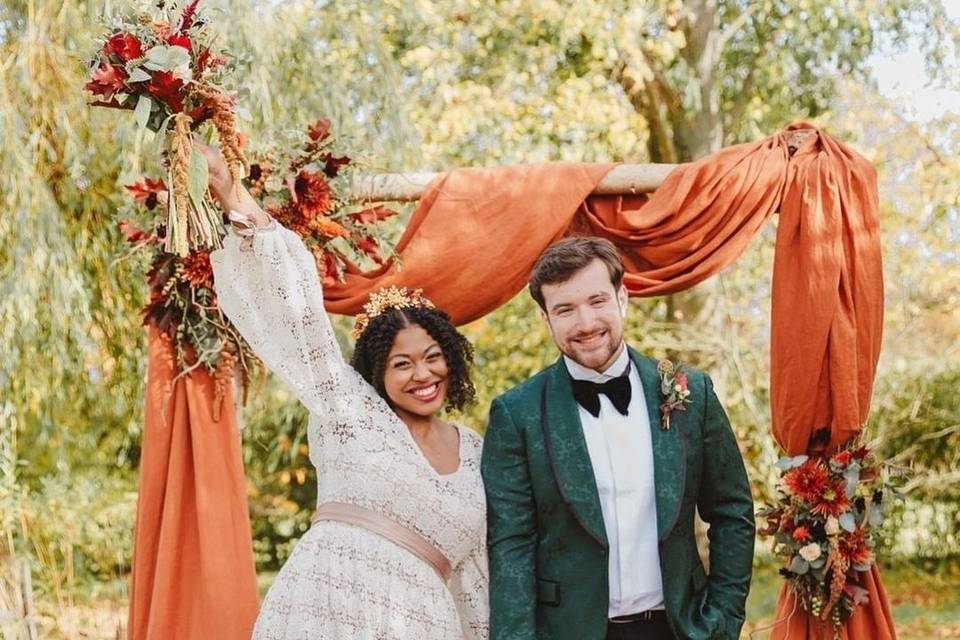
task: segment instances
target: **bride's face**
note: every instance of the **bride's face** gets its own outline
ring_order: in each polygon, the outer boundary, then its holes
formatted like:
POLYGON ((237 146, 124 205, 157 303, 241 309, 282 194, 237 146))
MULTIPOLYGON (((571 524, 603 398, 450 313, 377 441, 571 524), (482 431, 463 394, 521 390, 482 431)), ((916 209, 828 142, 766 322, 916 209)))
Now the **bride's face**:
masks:
POLYGON ((423 417, 432 416, 442 408, 446 399, 448 376, 448 364, 441 348, 434 338, 419 325, 412 325, 399 330, 387 358, 384 376, 384 386, 388 397, 402 419, 404 413, 423 417))

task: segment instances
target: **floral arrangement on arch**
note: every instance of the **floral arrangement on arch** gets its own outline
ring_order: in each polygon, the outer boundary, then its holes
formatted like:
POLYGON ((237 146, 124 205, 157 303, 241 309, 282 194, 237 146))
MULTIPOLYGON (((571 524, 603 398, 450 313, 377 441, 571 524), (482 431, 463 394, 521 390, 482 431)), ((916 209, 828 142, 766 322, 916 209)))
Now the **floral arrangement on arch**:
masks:
MULTIPOLYGON (((299 234, 315 259, 319 275, 328 284, 342 279, 345 272, 359 270, 351 258, 358 255, 380 265, 392 254, 377 225, 397 213, 381 204, 364 207, 338 194, 350 183, 351 158, 341 152, 325 118, 309 126, 305 134, 297 140, 265 152, 254 154, 245 183, 252 195, 261 201, 265 209, 285 226, 299 234)), ((162 245, 168 187, 162 179, 144 179, 126 187, 136 206, 130 217, 118 223, 123 234, 134 250, 150 252, 148 279, 151 297, 143 311, 144 323, 158 328, 173 343, 181 373, 202 367, 214 376, 217 399, 229 390, 236 372, 240 372, 243 389, 247 389, 260 365, 247 344, 217 307, 209 249, 196 247, 183 256, 167 252, 162 245)))
POLYGON ((891 480, 891 466, 875 462, 870 448, 852 444, 827 457, 811 457, 804 455, 779 459, 777 466, 781 473, 777 501, 759 510, 758 515, 767 521, 758 533, 774 538, 774 553, 784 559, 785 566, 779 571, 788 582, 800 606, 812 616, 831 623, 837 631, 861 605, 870 601, 862 579, 875 563, 874 549, 878 539, 877 531, 884 519, 884 512, 897 494, 891 480))

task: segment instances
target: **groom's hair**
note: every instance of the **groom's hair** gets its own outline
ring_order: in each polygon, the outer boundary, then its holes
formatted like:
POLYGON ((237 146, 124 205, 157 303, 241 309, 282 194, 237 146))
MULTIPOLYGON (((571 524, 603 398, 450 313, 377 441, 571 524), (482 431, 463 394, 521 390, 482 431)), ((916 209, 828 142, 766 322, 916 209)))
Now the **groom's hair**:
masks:
POLYGON ((538 257, 529 277, 529 287, 531 295, 541 308, 546 311, 542 290, 543 286, 566 282, 577 272, 596 260, 603 262, 609 272, 611 283, 616 290, 620 287, 624 273, 623 263, 614 244, 604 238, 586 236, 566 238, 551 245, 538 257))

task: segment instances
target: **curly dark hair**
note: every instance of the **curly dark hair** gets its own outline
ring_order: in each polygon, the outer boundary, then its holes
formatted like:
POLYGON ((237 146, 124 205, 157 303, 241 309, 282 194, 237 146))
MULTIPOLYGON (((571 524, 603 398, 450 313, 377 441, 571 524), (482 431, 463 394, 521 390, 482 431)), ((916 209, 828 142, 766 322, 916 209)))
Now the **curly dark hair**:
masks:
POLYGON ((397 334, 401 329, 415 325, 422 327, 440 346, 448 367, 446 408, 460 410, 475 401, 476 391, 470 375, 473 362, 473 347, 451 322, 448 314, 438 309, 422 306, 402 308, 391 308, 372 318, 357 340, 351 363, 366 381, 371 384, 388 403, 392 404, 385 390, 384 377, 388 355, 393 346, 397 334))

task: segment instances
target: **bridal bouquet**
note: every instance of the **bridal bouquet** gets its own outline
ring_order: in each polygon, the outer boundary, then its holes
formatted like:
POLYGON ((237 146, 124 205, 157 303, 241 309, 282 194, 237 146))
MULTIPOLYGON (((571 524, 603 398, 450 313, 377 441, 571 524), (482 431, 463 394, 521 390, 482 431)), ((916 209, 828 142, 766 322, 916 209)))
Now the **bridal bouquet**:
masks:
POLYGON ((801 606, 811 615, 832 622, 837 629, 849 618, 857 607, 869 601, 861 579, 875 562, 874 550, 877 529, 884 520, 884 512, 896 491, 891 487, 889 467, 875 463, 868 447, 850 446, 826 458, 802 456, 781 459, 777 465, 781 472, 778 501, 760 510, 758 515, 766 519, 767 525, 759 534, 774 537, 774 552, 786 561, 781 573, 788 581, 801 606))
POLYGON ((207 21, 199 11, 199 0, 190 0, 182 9, 178 3, 160 0, 147 11, 119 18, 108 26, 108 33, 89 64, 90 76, 85 88, 94 96, 94 106, 132 111, 138 125, 157 133, 165 150, 167 218, 162 234, 162 248, 185 258, 192 249, 219 247, 223 232, 223 217, 210 200, 207 189, 207 167, 204 157, 191 145, 190 134, 207 121, 214 127, 222 151, 237 184, 245 174, 245 161, 235 124, 234 99, 221 87, 228 61, 217 49, 207 21))

